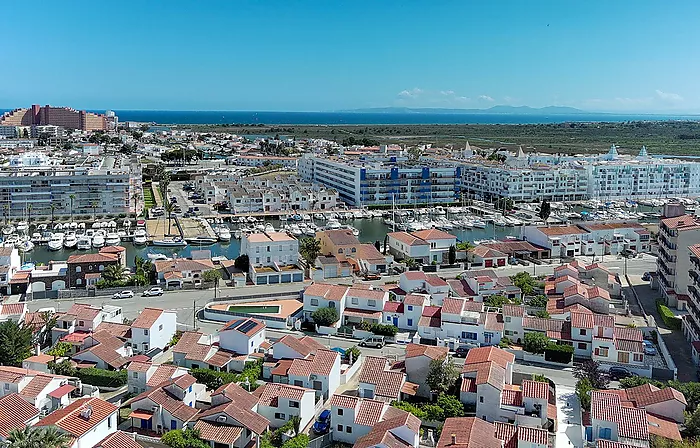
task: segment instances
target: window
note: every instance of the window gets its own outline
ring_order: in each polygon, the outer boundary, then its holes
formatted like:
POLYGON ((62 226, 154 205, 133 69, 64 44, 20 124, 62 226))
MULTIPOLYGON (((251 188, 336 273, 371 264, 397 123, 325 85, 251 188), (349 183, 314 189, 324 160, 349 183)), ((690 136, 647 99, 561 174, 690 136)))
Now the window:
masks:
POLYGON ((145 343, 141 344, 143 345, 143 349, 144 351, 148 351, 149 349, 149 344, 145 343))
POLYGON ((579 332, 581 336, 586 336, 587 332, 587 330, 585 329, 580 329, 579 332))
POLYGON ((477 333, 469 332, 462 332, 462 338, 465 339, 472 340, 476 340, 478 336, 477 333))
POLYGON ((340 409, 340 407, 337 411, 337 415, 340 416, 344 415, 343 414, 343 409, 340 409))
POLYGON ((337 425, 337 430, 342 432, 343 429, 343 425, 339 425, 341 424, 337 425))
POLYGON ((4 385, 4 389, 7 390, 11 389, 10 388, 10 387, 9 383, 5 383, 4 385))
POLYGON ((328 307, 331 308, 335 308, 336 306, 335 302, 331 302, 333 301, 329 302, 328 307))
POLYGON ((270 250, 270 246, 267 246, 267 252, 268 252, 272 251, 270 250))
POLYGON ((599 427, 599 438, 601 439, 610 440, 611 438, 611 428, 605 428, 601 427, 600 429, 599 427))
POLYGON ((177 424, 176 420, 172 419, 171 420, 170 425, 170 429, 172 430, 176 430, 177 428, 177 424))
POLYGON ((479 402, 482 403, 484 402, 484 397, 482 396, 479 397, 479 402))
POLYGON ((75 271, 76 273, 80 273, 82 270, 81 266, 76 266, 75 271))
POLYGON ((413 307, 412 305, 408 305, 407 307, 408 311, 413 311, 413 307))
POLYGON ((297 401, 291 401, 290 399, 289 403, 289 407, 292 408, 298 408, 300 407, 300 403, 297 401))
POLYGON ((188 389, 188 392, 192 392, 192 385, 190 385, 188 389))
POLYGON ((356 249, 354 246, 351 250, 352 253, 356 253, 356 249))
MULTIPOLYGON (((301 380, 294 380, 294 385, 299 387, 303 387, 303 381, 301 380)), ((343 413, 339 414, 339 415, 343 415, 341 414, 343 413)))
POLYGON ((376 300, 371 299, 369 300, 368 301, 368 306, 371 307, 376 307, 376 300))
POLYGON ((138 378, 138 372, 133 372, 133 378, 138 378))
POLYGON ((78 279, 80 278, 76 279, 76 285, 82 285, 82 279, 78 279))
POLYGON ((286 420, 286 418, 285 414, 281 413, 275 413, 275 419, 284 420, 286 420))
POLYGON ((634 352, 633 357, 634 362, 643 362, 643 354, 639 353, 635 353, 634 352))
POLYGON ((84 323, 85 322, 81 320, 80 322, 79 320, 79 326, 81 326, 81 327, 85 325, 84 323))
POLYGON ((351 297, 351 304, 356 305, 360 304, 359 303, 359 302, 358 298, 353 297, 352 299, 351 297))
POLYGON ((318 299, 313 298, 311 299, 310 300, 310 304, 313 306, 318 306, 318 299))
POLYGON ((163 325, 161 324, 160 323, 158 331, 162 331, 163 329, 163 325))
POLYGON ((342 254, 343 253, 343 249, 341 248, 338 249, 338 254, 342 254))
POLYGON ((409 327, 413 325, 413 319, 409 319, 411 318, 407 319, 407 324, 409 327))
POLYGON ((98 269, 100 272, 104 271, 104 265, 99 265, 98 269))
POLYGON ((606 347, 600 347, 595 350, 595 354, 602 357, 608 357, 608 348, 606 347))
POLYGON ((147 329, 145 329, 143 330, 144 336, 148 336, 149 332, 149 330, 147 329))
POLYGON ((110 416, 109 415, 107 421, 108 429, 111 429, 112 425, 112 417, 110 416))
POLYGON ((350 426, 346 426, 346 431, 348 434, 352 433, 352 427, 350 426))
POLYGON ((256 264, 259 264, 260 262, 260 258, 258 257, 256 257, 256 264))
POLYGON ((510 316, 506 316, 505 318, 505 322, 509 323, 511 322, 511 318, 510 316))
POLYGON ((389 322, 391 322, 392 319, 391 316, 387 316, 387 319, 385 319, 389 322))
POLYGON ((587 345, 588 344, 584 343, 579 342, 578 345, 578 349, 581 350, 585 350, 587 349, 587 345))

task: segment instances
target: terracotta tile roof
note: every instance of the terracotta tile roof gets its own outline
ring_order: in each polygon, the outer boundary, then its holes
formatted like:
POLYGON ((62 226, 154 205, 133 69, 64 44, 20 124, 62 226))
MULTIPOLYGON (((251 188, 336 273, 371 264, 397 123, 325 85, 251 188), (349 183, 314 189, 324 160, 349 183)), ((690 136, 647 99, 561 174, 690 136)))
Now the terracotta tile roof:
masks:
POLYGON ((22 302, 20 303, 6 303, 2 304, 0 311, 0 315, 7 316, 15 316, 20 315, 25 312, 27 307, 26 303, 22 302))
POLYGON ((472 297, 477 296, 476 292, 472 290, 468 283, 465 279, 457 279, 453 280, 448 280, 447 282, 454 293, 455 294, 460 297, 472 297))
POLYGON ((359 240, 353 235, 351 230, 345 229, 340 229, 336 230, 326 230, 318 233, 320 238, 324 235, 328 237, 329 241, 333 244, 337 246, 351 245, 355 244, 359 244, 359 240))
POLYGON ((468 377, 464 377, 463 379, 462 377, 462 382, 460 388, 461 392, 477 393, 477 390, 475 378, 468 377))
POLYGON ((614 327, 614 338, 621 339, 633 341, 637 341, 641 342, 643 340, 643 336, 642 332, 638 329, 634 328, 622 327, 614 327))
POLYGON ((430 275, 426 275, 426 283, 430 284, 431 286, 438 287, 444 287, 448 286, 447 281, 435 274, 428 274, 430 275))
POLYGON ((199 418, 203 418, 222 413, 226 415, 245 427, 257 434, 261 434, 265 432, 269 426, 269 421, 264 417, 251 410, 258 400, 258 398, 250 394, 240 389, 248 395, 244 398, 238 394, 236 397, 231 397, 229 391, 226 395, 231 401, 211 408, 201 413, 199 418))
POLYGON ((526 329, 541 331, 546 332, 547 336, 552 338, 570 340, 571 338, 571 322, 559 319, 528 317, 523 318, 523 328, 526 329))
POLYGON ((572 225, 568 225, 564 226, 558 226, 540 227, 536 228, 545 235, 550 236, 558 236, 574 234, 573 235, 579 234, 584 234, 588 233, 588 232, 576 226, 572 225))
POLYGON ((443 299, 442 311, 443 313, 460 315, 462 311, 464 305, 465 299, 461 298, 451 297, 447 297, 443 299))
POLYGON ((677 423, 659 416, 654 415, 647 413, 647 421, 649 434, 672 440, 680 441, 682 440, 677 423))
POLYGON ((86 254, 70 255, 67 261, 68 264, 91 263, 114 263, 118 262, 118 257, 116 254, 98 253, 92 254, 86 254))
POLYGON ((347 296, 350 297, 355 297, 365 299, 370 299, 380 301, 387 297, 387 293, 382 290, 377 290, 353 287, 348 289, 347 296))
POLYGON ((421 356, 425 356, 429 358, 434 360, 443 358, 448 355, 448 347, 443 347, 431 346, 420 344, 415 344, 411 343, 406 346, 406 359, 421 356))
POLYGON ((93 429, 112 414, 117 412, 118 408, 112 404, 98 398, 81 398, 63 408, 56 410, 38 422, 35 426, 54 426, 71 435, 78 438, 93 429), (81 417, 81 412, 87 409, 91 409, 91 414, 89 418, 81 417))
MULTIPOLYGON (((168 385, 173 384, 173 379, 163 383, 154 389, 144 392, 128 401, 127 404, 133 405, 143 400, 147 400, 161 406, 173 416, 184 423, 193 420, 195 416, 199 413, 199 410, 189 406, 166 389, 168 385)), ((150 410, 150 403, 145 409, 150 410)))
POLYGON ((308 295, 312 296, 321 297, 326 300, 335 301, 341 301, 345 296, 349 288, 345 286, 335 285, 320 283, 314 283, 306 288, 304 291, 304 296, 308 295))
POLYGON ((258 405, 272 407, 278 407, 278 398, 281 397, 297 401, 301 401, 305 393, 308 389, 301 387, 286 384, 274 383, 266 383, 255 391, 255 395, 259 396, 258 405))
POLYGON ((35 375, 20 392, 20 394, 23 398, 32 399, 37 398, 40 393, 52 382, 52 376, 46 375, 35 375))
MULTIPOLYGON (((381 445, 392 448, 408 448, 413 447, 412 441, 410 442, 403 440, 391 431, 396 429, 406 427, 415 434, 419 434, 421 421, 418 418, 406 412, 390 406, 384 413, 383 420, 373 426, 369 433, 364 436, 359 438, 353 446, 353 448, 369 448, 381 445)), ((403 431, 397 433, 404 435, 403 431)))
POLYGON ((403 314, 404 312, 404 303, 402 302, 388 301, 384 304, 383 312, 396 313, 403 314))
POLYGON ((311 359, 294 359, 288 371, 288 375, 293 375, 307 377, 311 374, 321 375, 326 376, 330 374, 336 361, 340 359, 339 353, 334 351, 323 349, 319 349, 311 359))
POLYGON ((159 317, 164 313, 164 309, 152 308, 147 307, 141 312, 133 322, 131 326, 132 328, 145 329, 150 329, 159 317))
POLYGON ((117 431, 109 435, 95 445, 95 448, 142 448, 140 444, 135 441, 134 437, 118 429, 117 431))
POLYGON ((410 281, 426 281, 427 279, 427 275, 425 272, 421 271, 407 271, 403 273, 402 272, 401 276, 410 281))
POLYGON ((174 271, 178 272, 187 271, 206 271, 214 268, 213 262, 210 260, 192 260, 181 258, 172 260, 156 261, 155 264, 156 272, 169 272, 174 271))
POLYGON ((31 327, 35 332, 39 330, 46 325, 45 314, 42 312, 30 312, 25 314, 24 319, 24 325, 31 327))
POLYGON ((485 330, 494 331, 498 331, 502 332, 504 329, 504 324, 502 315, 494 312, 489 312, 487 313, 483 313, 480 315, 484 317, 484 326, 485 330))
POLYGON ((48 395, 49 396, 53 398, 59 399, 70 393, 76 389, 76 387, 72 385, 69 384, 65 384, 50 392, 48 395))
POLYGON ((386 403, 380 401, 369 399, 360 399, 355 415, 355 424, 366 426, 373 426, 379 422, 382 416, 386 403))
POLYGON ((405 382, 406 376, 403 372, 393 371, 383 371, 380 375, 375 388, 375 395, 381 397, 386 397, 394 399, 399 399, 403 383, 405 382))
POLYGON ((300 338, 297 338, 291 335, 285 335, 274 344, 281 344, 285 345, 304 357, 314 353, 319 349, 325 348, 325 347, 309 336, 304 336, 300 338))
POLYGON ((649 436, 646 416, 646 412, 642 409, 623 407, 619 395, 609 391, 593 391, 591 394, 591 418, 613 423, 617 424, 618 428, 618 434, 622 437, 640 440, 648 440, 649 436))
POLYGON ((388 362, 385 357, 369 356, 369 355, 365 357, 364 362, 360 371, 359 380, 360 383, 365 383, 375 385, 377 384, 383 371, 387 368, 388 362))
POLYGON ((100 343, 77 353, 72 357, 75 359, 81 359, 83 354, 90 353, 107 364, 111 367, 118 369, 127 364, 130 361, 120 354, 109 344, 104 344, 100 343))
POLYGON ((547 446, 549 445, 549 440, 548 431, 544 429, 525 426, 519 424, 517 434, 518 441, 528 442, 532 444, 547 446))
POLYGON ((52 362, 54 358, 53 356, 45 354, 46 353, 42 353, 38 355, 30 356, 31 357, 25 359, 23 362, 43 364, 48 364, 48 362, 52 362))
POLYGON ((478 245, 480 246, 475 247, 472 252, 479 257, 487 259, 494 258, 504 258, 508 255, 504 253, 490 247, 482 245, 478 245))
MULTIPOLYGON (((97 317, 101 311, 101 309, 87 304, 76 304, 78 303, 72 305, 70 309, 62 315, 65 316, 70 316, 80 320, 84 320, 91 321, 97 317)), ((63 317, 59 315, 59 319, 63 317)))
POLYGON ((26 423, 35 417, 39 414, 38 410, 19 395, 15 393, 11 393, 0 398, 0 436, 7 439, 11 430, 20 430, 26 427, 26 423))
POLYGON ((435 240, 456 239, 456 237, 446 232, 442 231, 438 229, 426 229, 428 230, 423 230, 412 232, 412 235, 425 241, 435 240))
POLYGON ((508 304, 504 305, 502 310, 503 316, 518 317, 523 317, 525 313, 525 309, 524 306, 508 304))
POLYGON ((609 440, 602 439, 598 439, 596 443, 596 448, 638 448, 638 447, 634 445, 626 444, 609 440))
POLYGON ((292 362, 292 360, 281 360, 277 362, 276 367, 274 367, 271 371, 271 375, 286 376, 288 375, 288 371, 291 366, 292 362))
POLYGON ((130 372, 136 372, 143 373, 147 372, 149 368, 153 366, 152 362, 131 361, 126 369, 130 372))
POLYGON ((482 363, 465 364, 462 369, 462 375, 467 376, 474 375, 476 385, 489 384, 497 389, 502 390, 505 384, 506 376, 506 370, 493 362, 480 362, 482 363))
POLYGON ((404 296, 403 304, 407 305, 416 306, 423 306, 426 301, 426 296, 417 294, 406 294, 405 298, 404 296))
POLYGON ((519 390, 503 389, 501 396, 501 405, 518 406, 523 406, 523 392, 519 390))
POLYGON ((406 232, 391 232, 387 234, 389 237, 399 241, 408 246, 413 246, 428 245, 428 243, 420 238, 412 235, 406 232))
POLYGON ((158 366, 148 379, 146 383, 147 387, 156 387, 165 382, 173 378, 173 376, 178 370, 177 366, 164 364, 158 366))
POLYGON ((486 362, 494 362, 502 368, 506 370, 508 363, 514 363, 515 357, 513 354, 494 346, 490 346, 488 347, 481 347, 470 349, 465 359, 465 365, 470 364, 486 362))
MULTIPOLYGON (((229 364, 229 363, 238 356, 236 354, 222 349, 218 347, 213 347, 217 350, 205 361, 211 366, 222 368, 229 364)), ((247 358, 244 354, 243 359, 247 358)))
POLYGON ((683 394, 677 390, 671 387, 666 387, 661 389, 651 384, 644 384, 636 387, 625 389, 627 401, 633 402, 634 406, 644 408, 651 405, 667 401, 675 400, 687 406, 687 402, 683 394))
POLYGON ((355 409, 360 399, 357 397, 347 395, 335 394, 331 398, 330 405, 336 407, 344 408, 349 409, 355 409))
POLYGON ((446 418, 438 443, 435 448, 501 448, 501 441, 495 435, 495 425, 475 417, 446 418), (452 443, 453 435, 457 443, 452 443))
POLYGON ((24 369, 14 369, 7 366, 0 366, 0 381, 7 383, 16 384, 26 375, 24 369))
POLYGON ((173 352, 186 354, 186 359, 190 359, 194 360, 203 361, 210 349, 210 345, 199 344, 199 340, 202 338, 203 334, 199 332, 186 331, 181 336, 177 344, 172 348, 173 352))
POLYGON ((517 432, 517 427, 513 424, 495 421, 494 423, 495 429, 495 437, 503 441, 503 448, 517 448, 518 443, 517 432))
POLYGON ((522 385, 523 397, 529 398, 544 399, 548 399, 549 393, 549 384, 544 382, 535 381, 527 380, 523 380, 522 385))
POLYGON ((102 322, 98 325, 97 330, 101 332, 104 331, 116 337, 121 338, 126 338, 128 332, 131 326, 125 324, 109 322, 102 322))
POLYGON ((267 325, 262 321, 251 318, 245 318, 243 319, 235 319, 230 321, 223 326, 220 330, 221 331, 235 330, 249 337, 251 337, 264 329, 267 325), (243 328, 246 331, 242 331, 243 328))
POLYGON ((240 437, 243 431, 243 428, 239 426, 231 426, 202 420, 198 420, 193 428, 199 432, 199 436, 202 440, 209 441, 225 445, 233 445, 240 437))
POLYGON ((700 219, 693 215, 687 214, 681 216, 661 219, 660 223, 671 229, 675 229, 690 230, 700 228, 700 219))

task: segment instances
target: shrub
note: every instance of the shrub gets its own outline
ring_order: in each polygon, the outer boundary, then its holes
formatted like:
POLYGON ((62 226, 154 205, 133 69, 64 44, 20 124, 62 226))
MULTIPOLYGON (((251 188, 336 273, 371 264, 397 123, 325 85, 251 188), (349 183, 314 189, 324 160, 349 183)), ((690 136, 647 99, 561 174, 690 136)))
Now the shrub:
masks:
POLYGON ((210 390, 215 389, 222 385, 234 382, 239 383, 243 383, 247 380, 250 385, 251 391, 258 387, 256 382, 262 377, 262 360, 247 364, 241 373, 223 372, 219 372, 208 369, 201 368, 197 369, 191 369, 190 374, 196 378, 199 383, 203 384, 210 390))
POLYGON ((574 350, 573 346, 564 344, 559 344, 551 342, 547 346, 545 350, 545 360, 555 362, 567 364, 570 362, 573 356, 574 350))
POLYGON ((661 301, 657 300, 656 304, 657 310, 661 316, 663 321, 668 328, 674 330, 681 330, 681 323, 680 319, 677 319, 671 310, 661 301))
POLYGON ((353 346, 355 347, 348 348, 345 352, 344 356, 345 360, 349 362, 352 354, 352 359, 353 365, 359 358, 361 354, 360 350, 357 346, 353 346))
POLYGON ((311 316, 314 322, 318 325, 327 327, 331 326, 336 323, 339 319, 339 315, 337 309, 328 307, 324 307, 326 308, 321 308, 313 312, 311 316))
POLYGON ((393 401, 391 404, 392 406, 410 413, 422 420, 425 420, 427 417, 425 411, 417 406, 405 401, 397 402, 399 401, 393 401))
POLYGON ((539 354, 544 353, 550 343, 550 339, 544 333, 534 332, 530 332, 525 335, 524 339, 524 343, 523 347, 525 351, 535 354, 539 354))
POLYGON ((539 310, 535 313, 535 317, 541 318, 548 319, 551 317, 548 311, 543 309, 544 310, 539 310))
POLYGON ((502 348, 509 348, 512 343, 511 339, 509 337, 505 336, 503 336, 500 340, 498 346, 502 348))
POLYGON ((395 336, 399 330, 396 326, 389 324, 374 324, 371 328, 371 332, 377 335, 388 336, 395 336))
POLYGON ((445 416, 444 411, 439 405, 433 404, 427 404, 422 407, 426 415, 426 419, 432 421, 445 421, 445 416))
POLYGON ((452 395, 448 395, 443 393, 439 395, 437 401, 437 405, 442 408, 443 412, 445 418, 459 417, 463 417, 465 413, 464 405, 459 401, 459 399, 452 395))
POLYGON ((544 295, 537 295, 529 300, 529 305, 532 307, 543 308, 547 306, 548 300, 546 296, 544 295))
POLYGON ((112 371, 93 368, 78 369, 76 375, 84 383, 99 387, 120 387, 127 384, 127 370, 112 371))
POLYGON ((283 443, 281 448, 305 448, 309 446, 309 436, 305 434, 299 434, 283 443))

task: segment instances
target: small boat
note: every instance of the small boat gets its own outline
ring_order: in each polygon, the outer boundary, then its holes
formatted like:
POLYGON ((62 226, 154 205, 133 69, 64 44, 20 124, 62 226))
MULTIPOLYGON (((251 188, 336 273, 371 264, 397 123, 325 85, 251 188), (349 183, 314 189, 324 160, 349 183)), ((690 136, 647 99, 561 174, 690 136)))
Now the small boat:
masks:
POLYGON ((312 220, 311 216, 307 214, 306 214, 302 215, 302 217, 303 221, 307 221, 308 222, 312 220))
POLYGON ((354 219, 362 219, 363 217, 362 212, 358 210, 352 213, 354 219))
POLYGON ((84 235, 77 239, 77 249, 82 250, 88 250, 90 249, 92 245, 92 241, 90 237, 91 236, 84 235))
POLYGON ((217 228, 217 235, 219 240, 223 242, 227 242, 231 240, 231 233, 229 228, 225 226, 221 226, 217 228))
POLYGON ((317 220, 324 220, 325 218, 325 216, 323 214, 319 213, 314 213, 313 218, 317 220))
POLYGON ((76 247, 78 242, 78 240, 75 234, 74 233, 70 233, 65 236, 65 237, 63 241, 63 244, 66 249, 72 249, 76 247))
POLYGON ((68 225, 69 228, 73 230, 77 229, 78 227, 78 223, 74 222, 70 222, 68 225))
POLYGON ((472 223, 473 227, 480 228, 482 229, 486 227, 486 223, 483 221, 479 219, 476 219, 472 221, 472 223))
POLYGON ((92 246, 95 248, 102 248, 105 244, 105 235, 101 232, 97 232, 93 237, 92 242, 92 246))
POLYGON ((30 239, 33 243, 38 243, 41 239, 42 238, 41 233, 37 232, 36 232, 34 233, 33 233, 30 239))
POLYGON ((147 235, 145 230, 143 229, 137 229, 134 233, 133 237, 133 241, 134 245, 145 245, 147 242, 147 235))
POLYGON ((35 246, 31 241, 27 240, 20 243, 16 246, 19 251, 24 253, 29 252, 33 250, 35 246))
POLYGON ((47 224, 42 223, 37 226, 37 230, 42 231, 47 230, 47 224))
POLYGON ((292 219, 295 221, 302 221, 303 219, 303 217, 301 215, 297 214, 292 217, 292 219))
POLYGON ((62 249, 64 240, 63 235, 59 233, 54 233, 51 237, 48 242, 48 249, 54 251, 56 251, 62 249))
POLYGON ((265 224, 264 228, 264 232, 268 233, 275 232, 275 231, 274 227, 271 224, 267 223, 269 224, 265 224))
POLYGON ((210 245, 214 244, 218 242, 218 238, 209 237, 201 235, 193 238, 188 238, 187 241, 189 244, 196 245, 210 245))
POLYGON ((341 228, 342 227, 340 223, 336 220, 335 219, 331 219, 327 221, 326 229, 331 230, 336 230, 341 228))
POLYGON ((150 260, 155 261, 164 261, 169 260, 171 259, 164 254, 156 253, 148 253, 147 256, 150 260))
POLYGON ((16 230, 23 233, 27 231, 29 228, 28 222, 22 221, 17 224, 16 230))
POLYGON ((8 236, 14 233, 15 231, 15 227, 11 225, 7 226, 2 229, 2 234, 6 236, 8 236))
POLYGON ((121 242, 121 238, 120 237, 117 233, 113 232, 108 232, 105 238, 105 245, 111 246, 116 245, 117 245, 121 242))
POLYGON ((179 238, 166 238, 158 240, 154 240, 151 244, 155 246, 166 247, 182 247, 187 246, 187 242, 178 237, 179 238))

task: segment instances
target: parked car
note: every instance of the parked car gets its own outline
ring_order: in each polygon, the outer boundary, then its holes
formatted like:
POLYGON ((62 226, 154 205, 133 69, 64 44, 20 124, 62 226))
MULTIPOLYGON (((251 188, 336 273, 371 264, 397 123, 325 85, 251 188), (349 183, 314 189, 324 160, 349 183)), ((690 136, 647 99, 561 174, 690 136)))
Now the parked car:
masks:
POLYGON ((142 295, 145 297, 157 296, 161 296, 164 292, 162 288, 160 287, 153 287, 144 291, 142 295))
POLYGON ((376 280, 380 280, 381 278, 382 277, 378 274, 369 274, 369 273, 364 275, 364 280, 369 281, 376 280))
POLYGON ((644 353, 647 355, 656 355, 657 351, 654 345, 651 341, 645 340, 643 340, 644 349, 644 353))
POLYGON ((134 292, 130 290, 123 290, 125 291, 118 292, 113 295, 113 299, 122 299, 133 298, 134 296, 134 292))
POLYGON ((476 343, 465 343, 467 344, 462 344, 460 345, 456 348, 454 356, 457 357, 466 357, 470 349, 474 348, 478 348, 480 345, 476 343))
POLYGON ((328 432, 330 428, 330 423, 331 411, 327 409, 323 410, 314 423, 312 428, 314 433, 319 434, 324 434, 328 432))
POLYGON ((629 377, 638 376, 633 372, 624 367, 613 366, 609 368, 608 374, 611 379, 618 380, 629 377))
POLYGON ((645 281, 649 281, 651 278, 651 276, 649 272, 644 272, 643 277, 642 275, 642 280, 645 281))
POLYGON ((359 345, 362 347, 370 347, 381 348, 385 345, 385 341, 383 336, 371 336, 366 338, 365 338, 361 341, 359 345))

